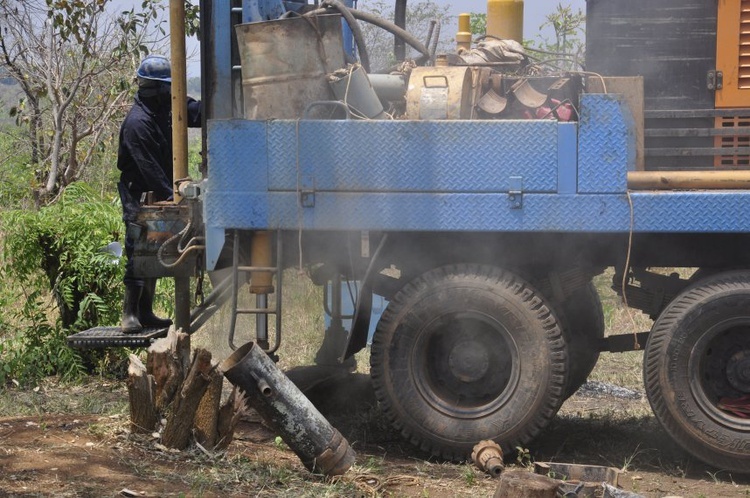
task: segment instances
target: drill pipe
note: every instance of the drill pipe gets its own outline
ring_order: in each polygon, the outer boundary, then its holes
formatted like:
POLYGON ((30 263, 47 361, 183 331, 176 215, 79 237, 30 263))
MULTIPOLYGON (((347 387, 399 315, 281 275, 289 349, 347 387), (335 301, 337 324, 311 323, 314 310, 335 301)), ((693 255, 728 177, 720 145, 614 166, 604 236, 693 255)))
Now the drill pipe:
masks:
POLYGON ((355 453, 350 447, 347 440, 328 422, 304 395, 277 367, 264 351, 253 343, 249 342, 239 348, 220 365, 220 369, 231 383, 241 389, 247 397, 249 403, 261 416, 265 421, 277 430, 284 441, 297 455, 308 470, 330 476, 344 474, 355 462, 355 453))

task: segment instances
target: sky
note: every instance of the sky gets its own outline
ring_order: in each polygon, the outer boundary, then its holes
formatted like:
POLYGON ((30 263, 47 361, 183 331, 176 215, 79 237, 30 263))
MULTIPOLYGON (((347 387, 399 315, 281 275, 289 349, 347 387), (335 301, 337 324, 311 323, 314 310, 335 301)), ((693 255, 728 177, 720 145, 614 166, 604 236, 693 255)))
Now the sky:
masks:
MULTIPOLYGON (((572 7, 574 11, 580 9, 585 15, 586 7, 586 0, 524 0, 524 39, 536 40, 539 33, 539 28, 545 21, 545 16, 556 10, 558 4, 568 5, 572 7)), ((450 13, 453 17, 465 12, 486 13, 487 0, 434 0, 436 4, 445 5, 450 5, 450 13)), ((554 31, 544 33, 544 37, 552 37, 554 31)), ((451 30, 456 31, 457 27, 451 30)))

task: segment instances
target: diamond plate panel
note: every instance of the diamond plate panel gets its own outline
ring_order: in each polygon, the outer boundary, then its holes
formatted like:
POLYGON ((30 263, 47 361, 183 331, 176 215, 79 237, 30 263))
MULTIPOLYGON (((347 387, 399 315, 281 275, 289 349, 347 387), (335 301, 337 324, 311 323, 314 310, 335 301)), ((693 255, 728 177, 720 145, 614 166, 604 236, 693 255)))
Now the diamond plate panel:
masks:
POLYGON ((727 233, 750 232, 750 192, 744 191, 681 191, 683 192, 631 193, 634 206, 635 230, 641 232, 680 232, 727 233))
POLYGON ((288 121, 269 124, 269 155, 270 159, 269 186, 271 191, 287 191, 296 189, 298 178, 296 152, 300 159, 300 181, 318 191, 365 192, 503 192, 508 191, 508 179, 512 176, 523 177, 525 192, 554 192, 557 188, 557 123, 551 121, 288 121), (296 135, 299 139, 299 150, 295 151, 288 140, 296 135))
MULTIPOLYGON (((222 203, 211 207, 210 224, 215 227, 258 229, 363 230, 428 231, 509 231, 614 232, 627 233, 630 229, 630 210, 626 194, 591 194, 581 195, 533 194, 525 195, 523 210, 510 209, 505 194, 369 193, 317 193, 315 208, 298 208, 295 192, 257 193, 234 193, 225 194, 222 203)), ((737 233, 750 231, 750 217, 742 215, 750 211, 750 192, 650 192, 631 194, 634 208, 635 232, 672 232, 737 233)))
POLYGON ((614 95, 588 94, 582 96, 579 137, 578 189, 579 193, 612 193, 625 192, 627 185, 627 170, 635 167, 635 136, 629 109, 614 95))
POLYGON ((506 194, 497 194, 360 193, 317 193, 315 208, 297 208, 294 192, 276 192, 268 194, 269 212, 267 224, 255 224, 260 218, 249 217, 247 209, 262 199, 253 194, 232 194, 227 202, 245 207, 225 212, 224 223, 228 226, 243 228, 268 228, 326 230, 458 231, 585 231, 606 232, 627 230, 629 217, 627 198, 623 195, 581 195, 531 194, 524 196, 524 208, 519 210, 510 209, 506 194))
POLYGON ((256 191, 266 191, 268 187, 267 168, 266 123, 242 120, 221 120, 208 122, 207 146, 209 173, 207 184, 208 195, 213 195, 218 192, 245 190, 256 191))

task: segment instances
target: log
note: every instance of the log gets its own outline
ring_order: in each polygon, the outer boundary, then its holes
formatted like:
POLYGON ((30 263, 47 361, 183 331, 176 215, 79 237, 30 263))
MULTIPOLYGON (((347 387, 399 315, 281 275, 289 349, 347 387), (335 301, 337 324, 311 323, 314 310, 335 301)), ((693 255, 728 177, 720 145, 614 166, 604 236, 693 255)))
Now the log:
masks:
POLYGON ((555 498, 561 481, 544 476, 521 470, 509 470, 502 474, 499 484, 493 498, 503 498, 507 497, 524 498, 555 498))
POLYGON ((217 442, 219 414, 223 383, 224 376, 214 369, 210 375, 209 385, 198 406, 194 420, 194 432, 196 441, 205 448, 209 449, 213 449, 217 442))
POLYGON ((150 433, 155 429, 159 419, 154 400, 156 387, 154 377, 148 374, 146 368, 137 356, 130 354, 129 356, 130 362, 128 370, 128 377, 127 384, 130 406, 131 433, 150 433))
POLYGON ((156 383, 155 402, 156 410, 161 413, 165 412, 184 380, 187 372, 184 344, 187 336, 188 345, 187 356, 189 360, 189 336, 171 327, 166 338, 156 340, 148 349, 147 366, 148 373, 154 377, 156 383))
POLYGON ((198 349, 195 353, 192 365, 187 377, 180 390, 174 397, 167 410, 166 424, 162 433, 162 444, 170 448, 185 449, 189 444, 196 410, 210 382, 210 375, 213 369, 211 362, 211 353, 204 349, 198 349))

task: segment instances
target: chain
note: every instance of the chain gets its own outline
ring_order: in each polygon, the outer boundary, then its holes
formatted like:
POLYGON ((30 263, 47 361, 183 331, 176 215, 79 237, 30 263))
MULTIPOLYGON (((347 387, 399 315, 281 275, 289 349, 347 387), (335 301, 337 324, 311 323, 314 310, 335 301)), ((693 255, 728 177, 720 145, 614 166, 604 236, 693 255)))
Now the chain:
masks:
POLYGON ((202 256, 203 255, 199 255, 196 259, 196 265, 198 269, 198 275, 196 280, 195 303, 199 306, 203 306, 204 302, 203 284, 204 280, 205 272, 203 271, 202 256))

